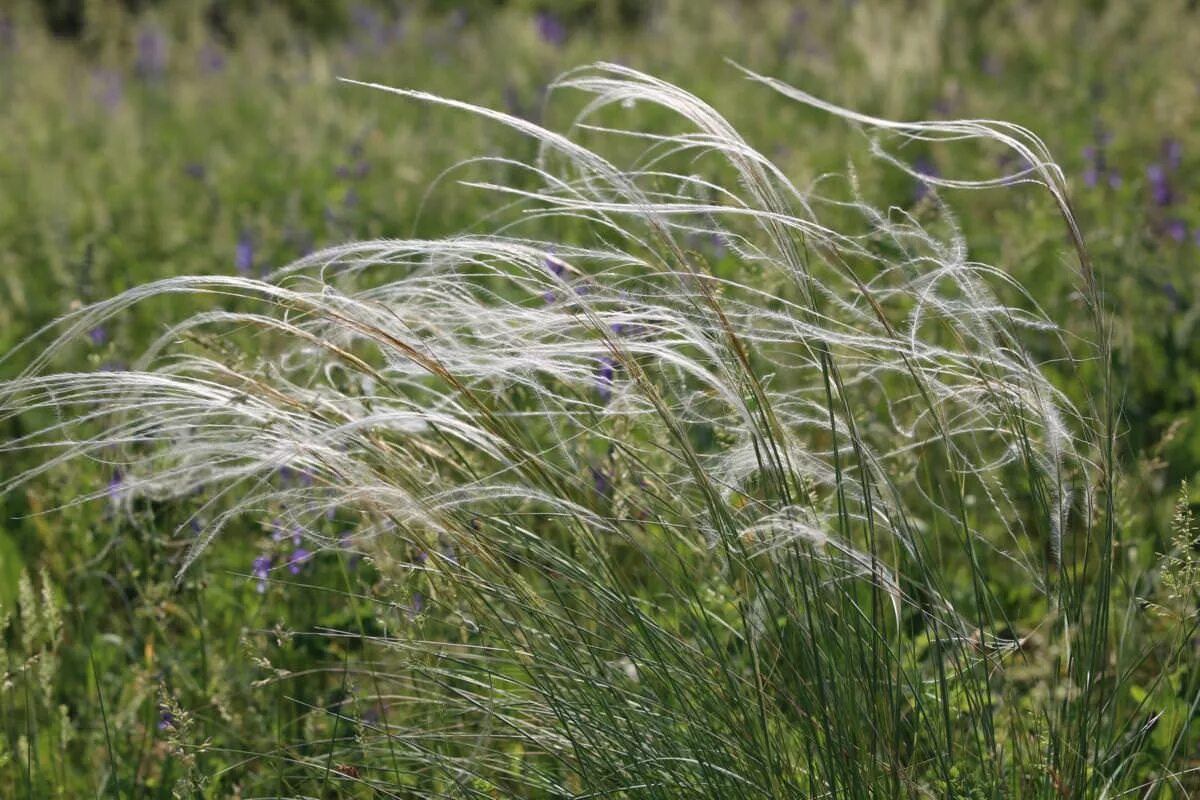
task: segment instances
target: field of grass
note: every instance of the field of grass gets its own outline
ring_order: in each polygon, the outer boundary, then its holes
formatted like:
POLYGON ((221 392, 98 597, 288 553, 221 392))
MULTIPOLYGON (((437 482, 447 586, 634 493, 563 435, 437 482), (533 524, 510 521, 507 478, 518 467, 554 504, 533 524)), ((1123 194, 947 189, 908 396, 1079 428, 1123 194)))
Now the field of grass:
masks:
POLYGON ((164 0, 132 15, 119 3, 89 2, 77 36, 53 38, 33 0, 0 8, 0 711, 0 797, 639 797, 1186 798, 1200 794, 1200 530, 1192 520, 1200 479, 1200 11, 1193 3, 757 2, 562 3, 290 4, 329 12, 316 21, 269 5, 164 0), (337 78, 429 93, 402 95, 337 78))

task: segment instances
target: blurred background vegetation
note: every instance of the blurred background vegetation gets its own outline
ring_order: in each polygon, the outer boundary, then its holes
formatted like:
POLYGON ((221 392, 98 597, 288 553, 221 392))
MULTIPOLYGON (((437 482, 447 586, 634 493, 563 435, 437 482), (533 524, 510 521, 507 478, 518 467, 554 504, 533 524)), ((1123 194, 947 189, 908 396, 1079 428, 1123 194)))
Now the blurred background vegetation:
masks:
MULTIPOLYGON (((1123 542, 1147 556, 1166 551, 1170 506, 1182 480, 1200 487, 1200 268, 1200 13, 1195 2, 911 2, 828 0, 616 0, 425 2, 350 0, 7 0, 0 19, 0 353, 68 310, 157 277, 192 273, 261 274, 324 245, 368 237, 433 236, 477 227, 498 200, 438 178, 458 161, 477 154, 531 155, 531 145, 477 120, 335 81, 338 76, 422 89, 561 124, 546 87, 563 70, 599 59, 621 62, 679 83, 726 113, 744 134, 800 182, 848 166, 847 127, 747 84, 726 58, 866 113, 907 119, 977 117, 1013 120, 1041 134, 1066 171, 1113 320, 1115 372, 1122 400, 1123 542)), ((295 586, 257 593, 251 562, 273 534, 268 525, 236 532, 175 585, 189 510, 159 505, 71 504, 71 498, 108 486, 119 494, 120 475, 97 463, 8 495, 0 533, 0 608, 42 623, 24 642, 8 627, 0 761, 2 796, 167 796, 181 775, 205 773, 205 796, 227 796, 265 779, 282 794, 316 790, 286 766, 307 708, 331 702, 342 676, 316 670, 288 683, 256 688, 265 668, 246 654, 272 651, 271 669, 296 671, 349 658, 336 639, 292 637, 291 632, 376 624, 355 598, 375 577, 317 557, 293 578, 326 599, 314 604, 295 586), (192 741, 210 744, 185 748, 176 741, 189 708, 192 741)), ((958 211, 975 259, 1004 266, 1069 331, 1088 330, 1061 225, 1042 196, 1032 189, 976 194, 958 211)), ((92 333, 72 354, 77 369, 124 364, 161 329, 164 309, 145 306, 92 333)), ((900 154, 928 174, 988 178, 1015 165, 955 150, 914 147, 900 154)), ((865 193, 917 212, 932 200, 921 183, 857 158, 865 193)), ((0 480, 29 466, 27 459, 3 455, 0 480)), ((30 356, 17 354, 0 366, 7 377, 30 356)), ((3 438, 20 435, 19 421, 4 420, 3 438)))

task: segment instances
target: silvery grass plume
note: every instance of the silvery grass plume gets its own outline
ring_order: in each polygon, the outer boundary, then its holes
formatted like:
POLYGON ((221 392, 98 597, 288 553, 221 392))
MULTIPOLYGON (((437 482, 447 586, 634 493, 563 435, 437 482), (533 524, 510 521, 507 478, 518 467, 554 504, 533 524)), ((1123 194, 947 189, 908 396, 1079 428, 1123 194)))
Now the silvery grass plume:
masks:
MULTIPOLYGON (((564 132, 465 102, 375 85, 382 91, 483 116, 537 142, 535 160, 475 159, 460 169, 522 178, 462 180, 503 198, 481 232, 434 240, 378 240, 327 248, 262 279, 221 275, 165 278, 68 315, 15 351, 44 346, 21 375, 0 385, 3 414, 51 420, 3 449, 46 453, 41 465, 9 481, 6 491, 80 458, 120 464, 125 497, 186 498, 207 521, 180 571, 274 507, 308 531, 329 511, 358 519, 354 540, 392 587, 421 584, 426 627, 373 640, 379 720, 362 723, 355 747, 329 739, 334 760, 358 762, 376 789, 456 796, 800 797, 939 796, 965 791, 1083 796, 1119 779, 1128 762, 1107 757, 1120 728, 1106 723, 1097 693, 1105 649, 1105 555, 1108 411, 1075 408, 1022 343, 1034 339, 1055 358, 1073 360, 1068 338, 1003 269, 974 261, 945 203, 922 215, 867 202, 853 173, 799 186, 707 104, 682 89, 620 65, 601 64, 565 74, 552 89, 587 99, 564 132), (136 304, 164 296, 212 306, 170 326, 128 371, 55 373, 55 358, 73 341, 136 304), (1032 660, 1053 690, 1031 702, 1005 665, 1032 660), (271 480, 284 467, 314 476, 300 485, 271 480), (646 131, 633 123, 666 113, 676 120, 646 131), (1037 633, 1041 654, 1024 646, 1037 633)), ((1097 297, 1058 166, 1029 130, 988 120, 901 124, 855 114, 748 72, 781 95, 851 121, 898 167, 888 142, 976 140, 1013 149, 1027 166, 1016 174, 972 181, 922 177, 934 187, 970 189, 1030 182, 1050 191, 1079 250, 1084 295, 1097 297)))

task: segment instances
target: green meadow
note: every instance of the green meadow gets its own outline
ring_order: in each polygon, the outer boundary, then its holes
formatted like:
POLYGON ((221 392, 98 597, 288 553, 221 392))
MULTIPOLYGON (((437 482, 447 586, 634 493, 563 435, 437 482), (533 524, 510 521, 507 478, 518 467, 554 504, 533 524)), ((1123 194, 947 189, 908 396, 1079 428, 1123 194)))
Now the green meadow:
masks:
POLYGON ((1200 429, 1200 8, 1193 3, 698 0, 531 2, 13 2, 0 10, 0 798, 224 798, 1184 798, 1200 796, 1200 429))

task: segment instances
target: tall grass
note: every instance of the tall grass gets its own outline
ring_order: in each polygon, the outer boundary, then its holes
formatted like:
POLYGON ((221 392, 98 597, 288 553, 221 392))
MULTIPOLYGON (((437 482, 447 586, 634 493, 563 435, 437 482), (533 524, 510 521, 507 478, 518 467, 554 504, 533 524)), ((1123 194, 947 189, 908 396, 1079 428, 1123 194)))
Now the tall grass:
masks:
MULTIPOLYGON (((887 162, 938 188, 913 211, 873 205, 851 170, 798 186, 709 105, 682 89, 628 68, 601 63, 559 78, 550 104, 584 97, 574 121, 559 132, 499 111, 414 91, 372 87, 484 117, 533 139, 536 158, 475 158, 449 176, 501 198, 477 231, 441 240, 373 240, 324 250, 260 279, 219 276, 165 278, 68 315, 6 358, 40 350, 20 376, 0 384, 1 413, 33 421, 3 452, 44 451, 43 465, 8 482, 7 491, 62 463, 95 458, 120 468, 123 500, 189 498, 206 523, 181 568, 187 571, 233 524, 282 506, 308 546, 367 558, 378 579, 368 597, 386 628, 322 632, 365 647, 344 669, 346 699, 312 715, 317 747, 297 767, 329 781, 360 781, 384 796, 759 797, 1111 797, 1184 784, 1179 760, 1149 765, 1140 750, 1155 720, 1124 702, 1124 681, 1146 657, 1121 643, 1139 623, 1134 609, 1115 608, 1114 404, 1104 312, 1061 172, 1035 134, 1012 124, 977 120, 904 124, 858 115, 756 74, 756 103, 797 101, 845 119, 887 162), (1060 213, 1094 328, 1062 331, 1000 266, 975 262, 940 192, 1026 185, 1039 186, 1060 213), (131 306, 185 295, 212 308, 169 326, 128 371, 56 373, 54 361, 73 341, 131 306), (904 143, 921 140, 943 147, 1008 148, 1019 158, 1013 174, 957 179, 921 175, 902 160, 904 143), (327 514, 355 522, 348 540, 317 535, 327 514), (1051 358, 1073 385, 1057 385, 1043 369, 1051 358), (298 483, 275 480, 284 469, 312 477, 298 483)), ((1195 740, 1184 723, 1171 732, 1180 758, 1195 740)))

